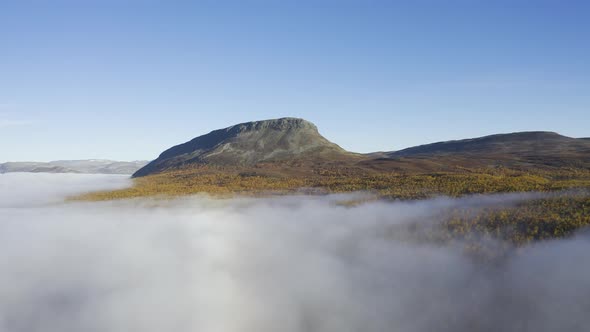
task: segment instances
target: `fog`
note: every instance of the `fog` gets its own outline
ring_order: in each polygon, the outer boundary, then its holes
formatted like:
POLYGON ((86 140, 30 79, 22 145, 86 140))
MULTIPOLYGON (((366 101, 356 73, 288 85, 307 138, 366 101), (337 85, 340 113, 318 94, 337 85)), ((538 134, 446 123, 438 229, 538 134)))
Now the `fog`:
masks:
POLYGON ((0 174, 0 332, 174 331, 241 332, 453 331, 587 331, 590 321, 590 237, 581 235, 569 240, 546 242, 514 252, 499 264, 487 265, 470 258, 457 243, 444 246, 413 241, 401 234, 386 234, 385 229, 414 222, 436 223, 441 211, 451 206, 475 206, 495 203, 510 204, 530 197, 521 195, 483 196, 460 199, 439 199, 409 203, 373 202, 348 208, 337 202, 352 198, 346 195, 314 197, 299 196, 258 199, 213 199, 201 196, 171 200, 149 199, 93 203, 63 201, 67 196, 92 190, 129 186, 128 178, 117 176, 23 174, 0 174))

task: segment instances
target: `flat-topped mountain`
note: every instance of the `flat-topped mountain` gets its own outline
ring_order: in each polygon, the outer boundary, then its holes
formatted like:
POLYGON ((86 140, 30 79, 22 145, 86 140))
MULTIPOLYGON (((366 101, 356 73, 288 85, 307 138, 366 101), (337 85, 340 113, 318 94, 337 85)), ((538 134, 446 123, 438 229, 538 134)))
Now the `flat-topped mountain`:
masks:
POLYGON ((385 173, 461 172, 467 169, 476 169, 499 166, 518 169, 555 167, 590 168, 590 140, 563 136, 553 132, 536 131, 500 134, 468 139, 441 142, 423 145, 397 151, 373 153, 361 155, 347 152, 321 135, 315 125, 308 121, 296 118, 281 118, 270 120, 249 122, 210 132, 164 151, 158 158, 136 172, 135 177, 205 165, 228 166, 241 169, 240 173, 289 177, 297 176, 302 177, 314 176, 320 173, 339 174, 350 173, 367 175, 385 173))
POLYGON ((281 118, 269 120, 242 123, 222 129, 216 130, 164 151, 159 157, 135 173, 135 177, 159 172, 169 169, 174 169, 193 164, 207 164, 241 166, 252 166, 259 163, 301 159, 325 160, 351 155, 340 147, 324 138, 313 123, 299 118, 281 118))
POLYGON ((146 165, 148 161, 133 161, 129 162, 98 159, 92 159, 90 160, 64 160, 45 162, 8 162, 0 164, 0 173, 19 172, 46 173, 72 173, 95 174, 132 174, 142 167, 146 165))

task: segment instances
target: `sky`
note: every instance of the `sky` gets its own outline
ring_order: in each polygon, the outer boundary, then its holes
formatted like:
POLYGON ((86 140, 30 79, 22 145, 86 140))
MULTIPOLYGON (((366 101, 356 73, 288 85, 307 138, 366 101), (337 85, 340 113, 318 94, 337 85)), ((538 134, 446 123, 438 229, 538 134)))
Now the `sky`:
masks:
POLYGON ((216 129, 242 122, 289 116, 305 118, 315 123, 323 135, 349 150, 358 152, 389 151, 431 142, 526 130, 548 130, 574 137, 590 137, 590 1, 546 0, 445 1, 297 0, 222 1, 78 0, 0 0, 0 161, 104 158, 120 160, 154 159, 164 149, 216 129))

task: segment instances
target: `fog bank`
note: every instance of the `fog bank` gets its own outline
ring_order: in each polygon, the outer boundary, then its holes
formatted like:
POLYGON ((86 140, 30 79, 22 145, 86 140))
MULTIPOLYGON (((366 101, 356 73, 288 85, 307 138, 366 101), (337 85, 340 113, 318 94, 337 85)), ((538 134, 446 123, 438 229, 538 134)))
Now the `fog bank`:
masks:
POLYGON ((349 196, 299 197, 217 200, 201 196, 166 201, 146 199, 100 203, 60 202, 65 196, 94 189, 118 188, 129 184, 128 179, 118 176, 22 174, 15 176, 0 175, 0 332, 140 331, 145 332, 176 331, 248 332, 447 331, 585 331, 590 323, 590 237, 581 235, 573 239, 549 242, 526 248, 499 265, 485 266, 466 257, 459 246, 440 246, 403 240, 384 234, 383 229, 411 222, 436 222, 441 211, 450 206, 472 206, 501 202, 508 204, 527 197, 519 195, 476 197, 458 200, 442 199, 409 203, 374 202, 351 208, 335 204, 349 196))

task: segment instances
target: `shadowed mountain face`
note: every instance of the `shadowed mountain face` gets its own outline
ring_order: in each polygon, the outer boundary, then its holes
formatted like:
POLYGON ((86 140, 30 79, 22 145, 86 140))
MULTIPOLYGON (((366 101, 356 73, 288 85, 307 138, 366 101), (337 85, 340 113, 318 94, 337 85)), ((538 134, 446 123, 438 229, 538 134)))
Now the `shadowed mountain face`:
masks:
POLYGON ((213 131, 208 134, 200 136, 188 142, 173 147, 165 151, 155 160, 135 173, 134 177, 143 176, 169 169, 174 169, 193 164, 208 164, 238 166, 252 166, 262 162, 269 162, 304 159, 325 160, 344 158, 352 155, 320 135, 316 126, 306 120, 295 118, 282 118, 270 120, 250 122, 239 124, 223 129, 213 131))
POLYGON ((455 162, 481 163, 481 166, 497 165, 512 166, 520 166, 535 165, 584 167, 590 165, 590 140, 566 137, 552 132, 519 132, 515 133, 492 135, 478 138, 441 142, 413 147, 403 150, 385 153, 386 157, 392 159, 408 158, 433 159, 441 160, 454 158, 455 162))
POLYGON ((147 164, 147 161, 137 161, 127 162, 96 159, 90 160, 63 160, 47 162, 9 162, 0 164, 0 173, 19 172, 46 173, 74 173, 97 174, 132 174, 139 169, 147 164))

